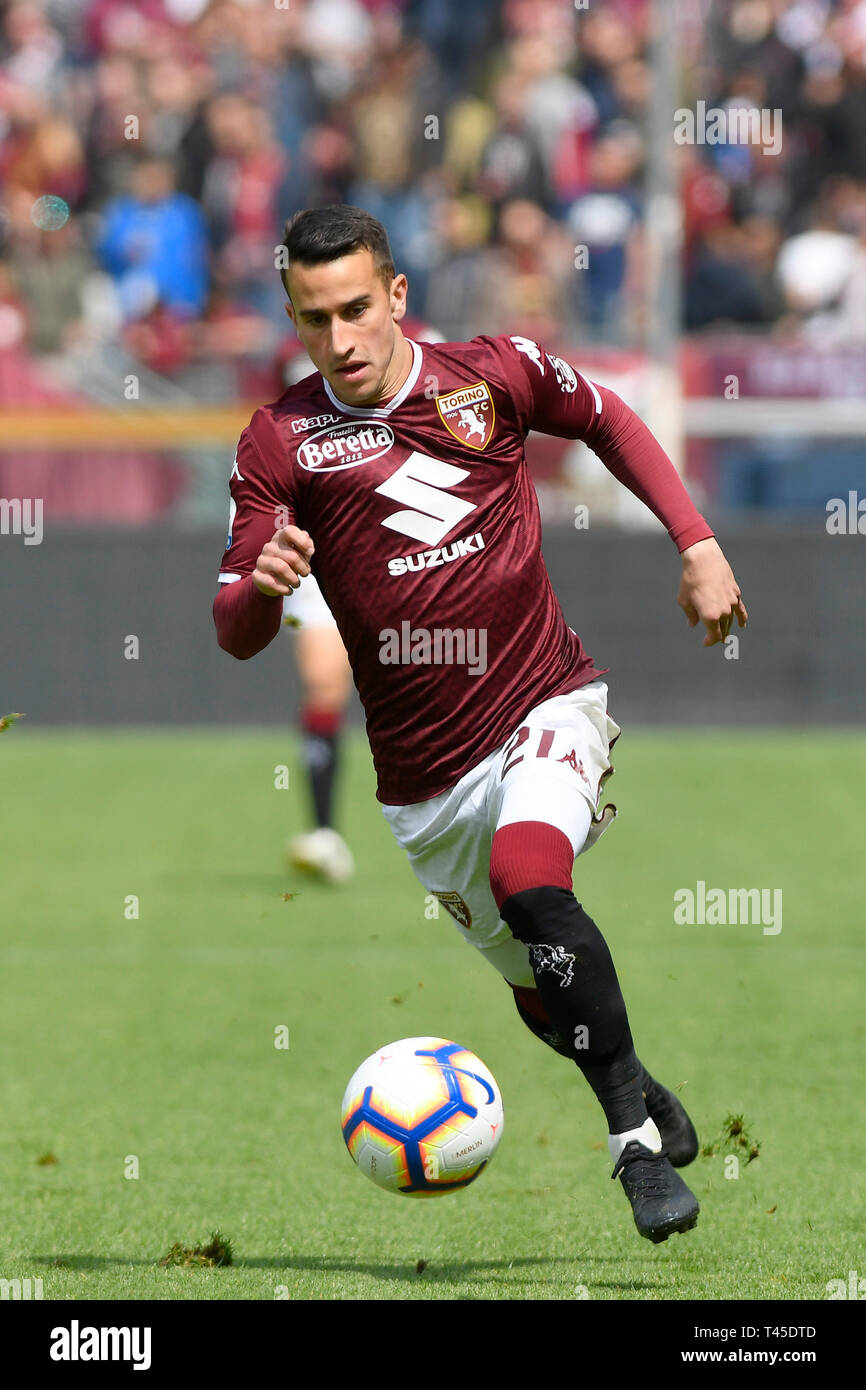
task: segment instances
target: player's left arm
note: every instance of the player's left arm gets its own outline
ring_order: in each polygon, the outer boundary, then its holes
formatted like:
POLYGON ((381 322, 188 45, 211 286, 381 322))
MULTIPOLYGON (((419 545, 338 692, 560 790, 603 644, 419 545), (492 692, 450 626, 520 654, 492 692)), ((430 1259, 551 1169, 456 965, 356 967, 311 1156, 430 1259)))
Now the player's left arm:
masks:
POLYGON ((677 601, 692 628, 702 621, 708 629, 702 645, 711 646, 725 640, 735 616, 741 628, 748 622, 748 614, 733 572, 716 540, 711 537, 694 544, 682 552, 682 574, 677 601))
POLYGON ((517 387, 514 397, 524 429, 582 440, 596 453, 610 472, 648 507, 667 529, 683 558, 678 601, 691 627, 702 621, 707 629, 703 644, 709 647, 725 640, 735 616, 741 628, 749 620, 737 581, 705 518, 697 511, 670 459, 643 421, 614 391, 590 381, 569 364, 526 338, 497 339, 503 351, 512 353, 511 383, 517 387))

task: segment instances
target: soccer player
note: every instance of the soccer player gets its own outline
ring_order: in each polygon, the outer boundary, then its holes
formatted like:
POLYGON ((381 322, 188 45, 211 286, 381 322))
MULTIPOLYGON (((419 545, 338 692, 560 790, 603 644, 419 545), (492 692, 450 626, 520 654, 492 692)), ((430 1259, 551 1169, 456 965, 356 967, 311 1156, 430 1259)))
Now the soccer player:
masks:
MULTIPOLYGON (((305 577, 297 590, 284 599, 284 623, 296 631, 295 651, 302 692, 299 722, 302 736, 302 755, 314 827, 288 841, 287 856, 291 865, 333 883, 346 883, 354 874, 354 859, 348 844, 334 826, 334 796, 339 766, 342 728, 352 682, 348 658, 335 621, 312 573, 305 577)), ((280 385, 293 386, 316 369, 295 333, 282 344, 276 356, 280 385)), ((403 319, 404 335, 420 342, 442 342, 442 334, 421 319, 403 319)))
POLYGON ((295 651, 302 692, 299 715, 302 759, 315 826, 292 838, 287 845, 287 858, 293 867, 311 873, 328 882, 340 884, 349 881, 354 873, 354 858, 347 842, 334 826, 334 802, 345 709, 351 690, 351 670, 339 630, 312 573, 304 578, 297 593, 284 600, 284 620, 295 632, 295 651))
POLYGON ((607 712, 607 685, 557 604, 542 558, 539 512, 523 451, 530 429, 586 441, 616 478, 655 512, 683 556, 679 600, 691 626, 706 625, 705 647, 724 641, 735 615, 742 627, 748 618, 734 574, 664 452, 641 420, 619 397, 525 337, 480 336, 467 343, 420 344, 402 334, 408 280, 395 269, 384 227, 361 209, 337 205, 296 214, 285 233, 287 310, 317 371, 253 414, 241 438, 231 480, 230 533, 213 610, 220 645, 238 659, 252 658, 278 633, 285 598, 313 571, 342 634, 364 710, 383 811, 419 880, 453 915, 459 931, 505 977, 526 1025, 578 1066, 604 1109, 610 1152, 640 1233, 656 1242, 695 1226, 699 1204, 676 1170, 697 1156, 697 1135, 680 1101, 649 1074, 636 1055, 621 989, 605 939, 572 890, 572 864, 610 824, 613 807, 598 808, 619 727, 607 712))

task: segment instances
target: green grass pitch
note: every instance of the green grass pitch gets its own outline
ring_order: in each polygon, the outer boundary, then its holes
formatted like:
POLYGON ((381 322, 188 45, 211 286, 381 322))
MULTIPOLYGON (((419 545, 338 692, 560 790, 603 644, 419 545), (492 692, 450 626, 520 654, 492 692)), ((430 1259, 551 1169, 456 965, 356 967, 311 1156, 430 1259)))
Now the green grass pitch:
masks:
POLYGON ((285 836, 303 827, 302 798, 288 732, 42 732, 19 723, 0 736, 2 897, 0 1049, 0 1278, 42 1278, 44 1299, 825 1299, 828 1280, 866 1274, 862 1170, 862 871, 866 737, 861 732, 623 732, 607 791, 621 815, 596 848, 576 863, 575 890, 610 941, 641 1057, 686 1100, 704 1143, 716 1139, 728 1114, 741 1114, 761 1156, 726 1178, 723 1152, 684 1170, 703 1207, 697 1230, 656 1247, 638 1237, 620 1184, 611 1182, 603 1116, 579 1073, 521 1026, 506 986, 456 934, 447 915, 427 921, 424 895, 378 812, 367 745, 355 734, 347 747, 341 818, 360 865, 352 887, 332 890, 292 876, 281 861, 285 836), (352 1165, 339 1132, 339 1104, 348 1075, 380 1044, 425 1032, 454 1038, 479 1053, 497 1076, 505 1100, 505 1137, 490 1167, 469 1190, 434 1200, 401 1199, 376 1188, 352 1165), (672 894, 703 879, 708 886, 783 889, 783 927, 675 925, 672 894), (231 1267, 161 1267, 172 1244, 203 1244, 217 1228, 233 1243, 231 1267), (290 790, 276 790, 274 767, 286 761, 293 770, 290 790), (289 1028, 289 1049, 274 1047, 278 1027, 289 1028))

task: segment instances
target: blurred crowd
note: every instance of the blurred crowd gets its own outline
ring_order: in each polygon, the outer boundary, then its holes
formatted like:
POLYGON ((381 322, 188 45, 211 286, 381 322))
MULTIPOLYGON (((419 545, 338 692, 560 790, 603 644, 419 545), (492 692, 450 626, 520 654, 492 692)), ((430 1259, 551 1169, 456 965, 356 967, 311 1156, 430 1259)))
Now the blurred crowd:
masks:
MULTIPOLYGON (((335 202, 361 204, 387 225, 398 266, 410 276, 410 311, 450 339, 509 330, 552 339, 639 347, 645 291, 644 219, 647 118, 652 89, 649 4, 642 0, 479 0, 6 0, 0 14, 0 350, 19 343, 34 354, 65 354, 84 342, 117 343, 153 369, 172 377, 191 363, 272 355, 288 330, 274 254, 286 218, 299 207, 335 202)), ((694 332, 730 325, 833 344, 866 342, 866 0, 697 0, 682 9, 680 89, 672 106, 781 110, 781 149, 732 142, 676 145, 683 217, 683 324, 694 332)))

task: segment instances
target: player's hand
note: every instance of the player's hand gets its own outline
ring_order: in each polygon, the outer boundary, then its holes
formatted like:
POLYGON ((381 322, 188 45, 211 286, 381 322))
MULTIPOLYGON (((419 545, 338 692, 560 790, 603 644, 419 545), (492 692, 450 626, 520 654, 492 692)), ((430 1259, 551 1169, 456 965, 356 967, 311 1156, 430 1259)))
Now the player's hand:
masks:
POLYGON ((682 551, 683 571, 678 597, 678 602, 692 628, 702 620, 708 630, 702 645, 709 647, 725 640, 735 616, 741 628, 748 622, 748 614, 742 599, 739 587, 729 565, 715 539, 707 538, 682 551))
POLYGON ((301 578, 311 574, 310 560, 314 552, 314 546, 312 540, 307 532, 293 525, 287 525, 275 533, 271 541, 267 542, 258 558, 252 577, 254 584, 264 594, 271 597, 284 596, 300 586, 301 578))

